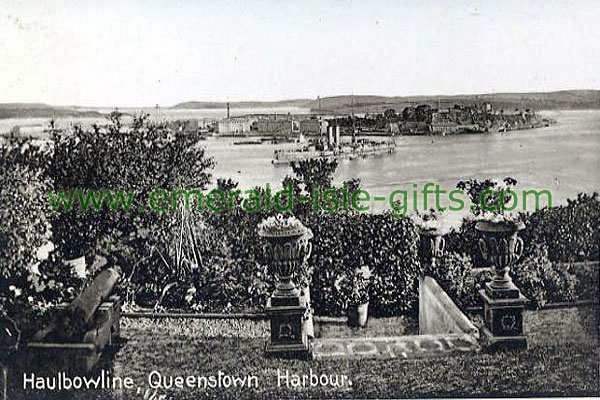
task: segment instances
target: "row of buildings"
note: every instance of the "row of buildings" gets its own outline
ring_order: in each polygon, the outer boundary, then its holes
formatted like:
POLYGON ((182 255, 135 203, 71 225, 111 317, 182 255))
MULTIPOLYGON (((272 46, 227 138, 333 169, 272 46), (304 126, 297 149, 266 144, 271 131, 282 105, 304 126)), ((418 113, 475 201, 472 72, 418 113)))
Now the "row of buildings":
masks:
POLYGON ((231 117, 222 119, 215 122, 214 132, 222 136, 244 136, 253 134, 271 136, 288 136, 294 134, 302 134, 308 136, 319 136, 327 133, 328 122, 324 118, 307 115, 294 115, 288 114, 284 115, 272 114, 266 115, 255 115, 231 117))

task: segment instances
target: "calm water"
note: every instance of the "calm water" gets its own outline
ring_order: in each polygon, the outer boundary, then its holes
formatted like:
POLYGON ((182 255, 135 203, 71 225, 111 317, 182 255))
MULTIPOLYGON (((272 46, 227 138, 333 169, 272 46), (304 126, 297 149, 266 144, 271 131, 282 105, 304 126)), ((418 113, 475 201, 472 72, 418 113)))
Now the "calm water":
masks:
MULTIPOLYGON (((443 189, 452 190, 459 180, 473 178, 503 178, 510 175, 520 181, 516 189, 538 190, 547 189, 551 191, 553 204, 563 203, 581 192, 600 191, 600 111, 561 111, 544 113, 558 120, 558 124, 545 128, 510 132, 505 134, 410 137, 396 137, 397 149, 395 154, 355 160, 341 160, 336 177, 338 182, 356 177, 361 179, 363 188, 369 190, 372 196, 387 196, 396 189, 413 190, 413 184, 421 185, 430 181, 441 185, 443 189)), ((218 163, 213 176, 224 178, 230 177, 239 182, 241 188, 245 189, 268 182, 279 187, 282 180, 292 170, 286 166, 272 166, 271 161, 273 151, 282 145, 231 145, 232 138, 218 138, 206 142, 207 152, 214 156, 218 163)), ((374 209, 386 208, 385 202, 372 203, 374 209)))
MULTIPOLYGON (((369 190, 372 196, 387 196, 394 190, 413 190, 413 184, 421 185, 430 181, 441 185, 443 189, 452 190, 459 180, 471 178, 503 178, 507 176, 515 177, 519 182, 518 189, 549 189, 552 193, 553 204, 560 204, 582 192, 600 191, 600 110, 587 111, 556 111, 544 113, 559 121, 555 125, 546 128, 485 135, 460 135, 444 137, 396 137, 397 149, 396 154, 353 160, 341 160, 335 179, 339 182, 356 177, 361 179, 363 188, 369 190)), ((275 149, 294 145, 232 145, 233 138, 216 138, 204 141, 208 153, 215 158, 217 165, 213 174, 215 178, 231 178, 239 182, 242 189, 248 189, 268 182, 273 186, 279 186, 283 178, 292 172, 288 166, 275 166, 270 163, 275 149)), ((160 110, 162 119, 185 118, 221 118, 225 116, 226 110, 165 110, 160 110)), ((278 109, 232 109, 232 115, 240 115, 250 113, 305 113, 304 109, 282 108, 278 109)), ((47 124, 47 119, 28 119, 24 120, 0 120, 0 133, 15 124, 47 124)), ((372 203, 372 208, 380 210, 388 206, 385 202, 372 203)), ((71 119, 58 120, 59 126, 65 126, 71 119)), ((83 123, 103 122, 103 120, 83 119, 83 123)), ((124 109, 128 113, 138 112, 142 109, 124 109)), ((153 109, 148 109, 152 114, 157 112, 153 109)))

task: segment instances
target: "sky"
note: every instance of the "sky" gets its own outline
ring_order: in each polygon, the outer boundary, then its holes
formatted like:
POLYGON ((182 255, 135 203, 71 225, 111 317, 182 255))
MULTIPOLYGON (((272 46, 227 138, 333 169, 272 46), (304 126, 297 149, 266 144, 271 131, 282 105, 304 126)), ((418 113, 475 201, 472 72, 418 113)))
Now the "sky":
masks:
POLYGON ((546 1, 333 1, 242 0, 238 1, 131 0, 123 1, 0 0, 0 102, 40 102, 57 105, 106 106, 168 106, 191 100, 214 101, 270 100, 351 94, 363 94, 397 96, 472 93, 548 91, 566 89, 600 89, 600 0, 546 1))

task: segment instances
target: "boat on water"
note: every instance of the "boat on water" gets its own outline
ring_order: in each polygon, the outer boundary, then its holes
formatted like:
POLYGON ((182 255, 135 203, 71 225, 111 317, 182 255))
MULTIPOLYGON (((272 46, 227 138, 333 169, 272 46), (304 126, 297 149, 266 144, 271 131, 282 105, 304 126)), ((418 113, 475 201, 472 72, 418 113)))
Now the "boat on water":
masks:
POLYGON ((259 139, 257 140, 245 140, 235 141, 231 143, 234 145, 261 145, 263 142, 259 139))
POLYGON ((395 153, 396 145, 393 140, 386 141, 359 140, 352 143, 336 143, 332 145, 323 145, 319 143, 312 143, 301 148, 289 149, 278 149, 274 151, 272 164, 289 164, 312 159, 345 159, 354 160, 358 158, 364 158, 372 156, 395 153))

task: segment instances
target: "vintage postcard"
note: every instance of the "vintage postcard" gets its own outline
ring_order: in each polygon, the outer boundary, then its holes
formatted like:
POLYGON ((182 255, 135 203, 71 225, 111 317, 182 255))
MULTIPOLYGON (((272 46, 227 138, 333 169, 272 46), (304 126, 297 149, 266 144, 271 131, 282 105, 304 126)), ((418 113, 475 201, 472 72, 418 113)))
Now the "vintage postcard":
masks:
POLYGON ((579 397, 600 396, 599 296, 600 278, 600 2, 595 0, 317 1, 106 0, 0 0, 0 399, 178 400, 183 399, 338 399, 579 397))

